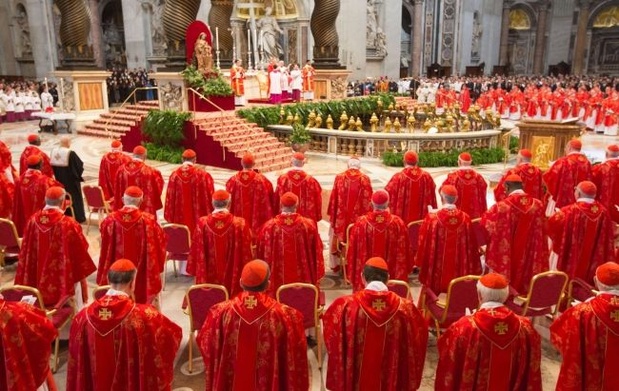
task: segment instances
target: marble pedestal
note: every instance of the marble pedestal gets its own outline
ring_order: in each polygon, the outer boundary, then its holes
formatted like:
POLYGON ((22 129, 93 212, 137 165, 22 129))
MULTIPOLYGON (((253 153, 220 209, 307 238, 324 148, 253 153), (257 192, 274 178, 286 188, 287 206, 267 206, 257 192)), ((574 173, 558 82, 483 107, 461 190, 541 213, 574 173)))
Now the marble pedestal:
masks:
POLYGON ((90 71, 78 70, 69 70, 65 71, 56 71, 52 74, 57 80, 59 91, 59 107, 61 111, 70 112, 76 114, 76 120, 72 123, 72 128, 80 128, 85 124, 99 118, 99 116, 109 110, 108 94, 106 80, 111 74, 110 72, 95 70, 90 71))
POLYGON ((178 72, 155 72, 152 77, 156 80, 159 90, 159 100, 160 110, 189 111, 187 87, 186 86, 182 75, 178 72))
POLYGON ((346 89, 349 75, 353 72, 344 69, 317 69, 314 79, 315 86, 314 91, 314 99, 344 99, 346 96, 346 89))

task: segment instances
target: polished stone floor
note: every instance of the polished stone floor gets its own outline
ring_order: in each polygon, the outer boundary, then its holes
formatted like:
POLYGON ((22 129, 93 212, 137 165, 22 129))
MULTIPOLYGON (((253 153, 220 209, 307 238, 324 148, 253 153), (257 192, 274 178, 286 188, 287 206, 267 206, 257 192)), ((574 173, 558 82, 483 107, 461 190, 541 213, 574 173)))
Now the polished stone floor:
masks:
MULTIPOLYGON (((180 305, 185 292, 192 282, 191 278, 183 277, 174 278, 170 268, 167 278, 166 288, 162 295, 162 312, 183 327, 184 334, 179 356, 187 344, 189 328, 187 316, 181 311, 180 305)), ((109 140, 71 134, 72 147, 86 164, 84 177, 86 184, 96 184, 99 162, 102 155, 109 150, 109 140)), ((346 168, 347 157, 330 157, 309 152, 306 170, 317 178, 325 191, 324 203, 328 202, 328 194, 331 190, 334 176, 346 168)), ((26 139, 27 135, 38 130, 37 123, 32 121, 16 124, 0 124, 0 140, 7 144, 12 151, 14 164, 18 166, 19 155, 27 144, 26 139)), ((377 159, 364 159, 362 161, 362 170, 371 177, 374 189, 383 188, 391 177, 398 169, 383 166, 377 159)), ((545 343, 542 364, 544 390, 554 390, 559 367, 559 359, 554 351, 545 343)), ((588 134, 583 137, 584 151, 593 161, 603 160, 605 145, 617 143, 618 138, 606 136, 588 134)), ((431 334, 421 390, 432 390, 437 357, 435 338, 431 334)), ((327 373, 319 373, 314 353, 308 352, 312 369, 312 383, 311 390, 324 390, 324 379, 327 373)), ((95 223, 87 235, 93 259, 97 262, 99 253, 100 236, 95 223)), ((214 179, 216 188, 224 188, 226 180, 234 173, 229 170, 207 167, 214 179)), ((483 165, 477 168, 488 180, 495 178, 506 168, 503 164, 483 165)), ((59 142, 61 135, 55 136, 44 132, 42 136, 42 149, 49 152, 59 142)), ((177 165, 151 161, 147 162, 161 170, 166 180, 177 165)), ((429 169, 438 185, 443 181, 450 168, 429 169)), ((65 389, 66 361, 55 376, 60 390, 65 389)), ((337 297, 351 293, 346 290, 328 290, 326 294, 328 304, 337 297)), ((326 245, 328 236, 328 221, 322 220, 319 225, 322 239, 326 245)), ((14 271, 9 268, 2 277, 2 283, 12 283, 14 271)), ((547 342, 547 322, 536 326, 547 342)), ((271 172, 266 176, 274 182, 281 172, 271 172)), ((181 391, 198 390, 180 385, 174 390, 181 391)), ((89 278, 89 289, 95 288, 94 275, 89 278)), ((419 289, 413 289, 414 298, 417 299, 419 289)), ((493 197, 489 191, 488 196, 489 202, 493 204, 493 197)))

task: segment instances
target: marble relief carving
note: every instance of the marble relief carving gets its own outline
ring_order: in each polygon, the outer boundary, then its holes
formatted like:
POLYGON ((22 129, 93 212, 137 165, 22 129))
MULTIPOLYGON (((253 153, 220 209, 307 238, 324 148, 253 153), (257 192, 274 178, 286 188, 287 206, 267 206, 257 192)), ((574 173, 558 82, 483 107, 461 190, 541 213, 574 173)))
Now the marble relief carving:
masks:
POLYGON ((16 23, 16 34, 18 38, 19 46, 21 50, 21 57, 32 57, 32 49, 30 37, 30 31, 27 14, 24 8, 20 6, 18 8, 17 14, 14 19, 16 23))
POLYGON ((160 87, 160 96, 162 100, 162 105, 164 110, 182 110, 182 87, 179 85, 175 85, 170 82, 168 82, 160 87))
POLYGON ((441 66, 448 66, 452 65, 454 53, 453 49, 454 41, 455 19, 455 0, 444 0, 443 7, 442 33, 441 52, 441 66))

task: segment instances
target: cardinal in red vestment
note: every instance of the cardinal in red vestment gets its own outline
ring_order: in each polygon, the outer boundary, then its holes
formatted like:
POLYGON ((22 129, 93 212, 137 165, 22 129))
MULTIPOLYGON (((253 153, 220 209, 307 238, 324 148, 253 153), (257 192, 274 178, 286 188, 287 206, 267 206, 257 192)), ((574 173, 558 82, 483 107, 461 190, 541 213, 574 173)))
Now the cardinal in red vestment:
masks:
POLYGON ((619 145, 614 144, 606 147, 606 162, 593 166, 592 180, 597 186, 597 199, 601 204, 607 208, 614 222, 619 224, 619 145))
POLYGON ((371 210, 371 202, 372 190, 371 181, 369 177, 360 171, 361 161, 354 155, 348 162, 348 169, 342 173, 336 175, 329 202, 327 214, 330 216, 331 235, 330 258, 330 267, 335 271, 339 271, 339 243, 346 242, 346 232, 348 225, 354 223, 357 218, 367 213, 371 210))
POLYGON ((154 168, 149 166, 144 163, 147 155, 147 149, 140 145, 135 147, 133 153, 133 159, 120 167, 117 172, 115 180, 114 195, 114 209, 119 211, 123 206, 123 192, 130 186, 138 186, 144 193, 143 201, 139 209, 151 214, 156 215, 157 211, 163 207, 161 199, 164 183, 161 172, 154 168))
POLYGON ((434 389, 438 391, 501 391, 505 390, 542 391, 540 364, 541 360, 541 338, 527 318, 516 315, 503 304, 509 296, 509 290, 507 280, 499 274, 491 273, 482 277, 477 285, 481 304, 479 310, 472 315, 463 317, 447 329, 438 339, 438 350, 439 356, 434 389))
POLYGON ((393 214, 399 216, 407 224, 424 218, 428 212, 428 206, 436 210, 437 205, 434 180, 430 174, 418 166, 418 154, 412 151, 407 151, 403 158, 405 167, 401 172, 397 173, 393 176, 385 187, 390 196, 390 210, 393 214))
POLYGON ((458 161, 459 169, 449 174, 441 186, 441 188, 446 185, 452 185, 456 188, 458 195, 456 204, 457 208, 466 213, 472 219, 480 217, 487 209, 487 203, 486 199, 487 193, 487 184, 484 178, 471 167, 472 162, 472 158, 469 153, 465 152, 459 155, 458 161))
POLYGON ((304 332, 302 314, 295 309, 279 303, 265 293, 269 283, 270 272, 267 264, 260 260, 253 260, 243 267, 240 284, 245 291, 228 301, 216 305, 210 310, 202 328, 197 335, 197 342, 204 360, 206 383, 206 390, 213 391, 308 391, 309 382, 306 339, 304 332))
POLYGON ((40 155, 31 155, 27 160, 28 168, 15 183, 15 190, 13 202, 12 217, 19 235, 22 236, 26 223, 35 212, 41 209, 45 206, 45 195, 47 190, 53 186, 62 186, 59 182, 41 172, 42 159, 40 155))
POLYGON ((165 265, 165 235, 155 216, 139 209, 144 196, 143 190, 135 186, 131 186, 126 189, 122 200, 124 205, 121 209, 110 214, 102 221, 100 229, 101 235, 101 250, 97 275, 97 284, 102 285, 108 285, 107 274, 112 262, 120 258, 126 258, 135 263, 138 271, 135 288, 135 302, 143 304, 152 302, 162 289, 161 275, 165 265))
POLYGON ((505 276, 508 280, 511 287, 521 294, 527 294, 530 281, 533 276, 549 269, 549 259, 548 240, 545 229, 546 220, 545 215, 545 209, 541 201, 532 197, 523 190, 524 184, 520 176, 513 174, 506 177, 503 181, 508 197, 492 206, 482 217, 481 224, 487 233, 486 264, 495 272, 505 276))
POLYGON ((302 216, 296 212, 299 204, 299 199, 295 194, 288 192, 281 197, 281 213, 265 223, 259 235, 257 243, 257 258, 263 259, 270 267, 272 275, 271 282, 266 292, 274 295, 280 286, 289 283, 302 282, 318 285, 319 281, 324 275, 324 269, 323 246, 316 223, 312 220, 302 216))
POLYGON ((246 153, 242 158, 241 163, 243 169, 229 179, 226 184, 226 189, 231 195, 231 200, 230 211, 233 215, 241 217, 246 221, 252 233, 254 240, 257 236, 260 229, 264 223, 273 217, 272 198, 273 200, 273 187, 271 183, 265 176, 253 169, 255 162, 254 156, 250 153, 246 153))
POLYGON ((15 169, 12 164, 12 155, 7 145, 0 140, 0 218, 10 218, 11 216, 15 191, 15 182, 19 177, 15 169))
POLYGON ((563 358, 558 380, 557 390, 568 391, 594 390, 607 391, 619 390, 619 378, 615 371, 616 361, 619 356, 619 264, 612 262, 607 262, 597 268, 595 279, 599 294, 592 299, 568 309, 550 326, 552 344, 559 350, 563 358))
POLYGON ((561 208, 575 202, 574 193, 574 188, 579 182, 592 180, 592 173, 591 164, 585 155, 581 153, 582 144, 580 140, 576 139, 572 139, 566 146, 565 151, 566 155, 556 160, 550 168, 543 175, 543 180, 548 192, 547 195, 551 196, 555 203, 556 208, 561 208))
POLYGON ((43 311, 26 303, 5 301, 0 294, 0 390, 21 391, 33 391, 46 384, 49 390, 55 390, 55 384, 50 370, 49 361, 51 353, 51 344, 57 335, 57 330, 43 311))
POLYGON ((173 378, 174 361, 182 336, 182 329, 151 306, 137 303, 131 298, 136 282, 136 274, 138 270, 132 262, 126 259, 119 259, 110 266, 105 279, 112 285, 105 295, 78 313, 73 321, 70 332, 69 355, 66 391, 170 391, 173 378))
POLYGON ((538 200, 543 200, 543 192, 542 173, 540 169, 531 163, 532 155, 528 149, 521 149, 518 154, 517 159, 517 165, 506 172, 500 180, 494 190, 494 194, 496 202, 504 200, 507 196, 504 185, 506 178, 510 175, 517 175, 522 179, 523 189, 526 194, 538 200))
POLYGON ((130 161, 130 157, 122 152, 122 143, 115 139, 111 144, 111 151, 105 154, 102 158, 100 164, 98 178, 98 184, 102 189, 106 200, 113 199, 115 186, 116 174, 119 168, 130 161))
POLYGON ((39 148, 41 144, 41 140, 39 136, 35 134, 30 134, 27 138, 29 145, 25 148, 20 157, 20 167, 19 174, 21 175, 25 173, 28 168, 28 158, 33 155, 38 155, 41 157, 42 161, 41 171, 43 174, 52 178, 54 177, 54 173, 51 165, 49 156, 46 154, 39 148))
POLYGON ((389 279, 388 266, 382 258, 376 257, 365 262, 362 279, 366 288, 351 295, 337 298, 328 308, 323 318, 325 343, 329 356, 329 361, 326 384, 327 388, 332 391, 346 391, 351 390, 368 391, 385 390, 414 391, 420 387, 427 345, 428 333, 427 325, 422 315, 411 300, 401 298, 387 288, 386 283, 389 279))
POLYGON ((186 225, 192 234, 199 218, 208 214, 212 211, 212 195, 214 191, 214 183, 211 175, 204 170, 195 166, 196 158, 196 152, 190 149, 186 149, 182 155, 182 166, 175 170, 170 176, 167 189, 164 216, 166 221, 172 223, 186 225))
POLYGON ((353 287, 354 292, 364 289, 361 273, 367 259, 374 257, 382 257, 388 264, 390 276, 395 279, 407 281, 409 275, 412 271, 414 258, 412 254, 412 248, 409 244, 408 230, 401 218, 389 212, 389 194, 384 190, 378 190, 372 196, 372 211, 362 216, 356 221, 351 230, 347 253, 347 275, 353 287))
POLYGON ((278 178, 273 203, 275 212, 280 210, 279 200, 284 193, 291 192, 295 194, 299 199, 298 212, 301 216, 309 218, 317 222, 322 219, 322 189, 318 181, 303 170, 305 158, 302 153, 298 152, 294 154, 292 161, 292 169, 278 178))
POLYGON ((53 307, 76 294, 76 283, 81 283, 81 299, 86 303, 88 296, 87 291, 86 278, 97 269, 88 251, 88 243, 82 232, 81 226, 72 218, 65 216, 62 208, 65 198, 65 192, 63 188, 53 186, 47 190, 45 196, 45 208, 33 214, 25 228, 15 279, 16 284, 25 285, 37 288, 40 292, 46 307, 53 307))
POLYGON ((442 208, 435 213, 428 214, 424 220, 420 228, 417 253, 415 257, 415 263, 420 269, 419 280, 424 286, 429 288, 437 294, 447 291, 448 286, 452 279, 467 275, 479 275, 482 271, 478 248, 469 216, 456 207, 458 195, 456 188, 451 185, 446 185, 441 188, 442 208))
POLYGON ((218 190, 213 193, 212 205, 214 209, 212 214, 200 218, 193 234, 191 248, 187 265, 187 274, 195 276, 195 284, 207 283, 224 285, 232 297, 241 291, 239 283, 242 267, 252 259, 251 246, 251 234, 248 226, 243 218, 235 216, 229 212, 230 194, 224 190, 218 190))
POLYGON ((578 184, 574 193, 577 202, 565 207, 549 218, 547 225, 547 231, 552 243, 552 250, 558 257, 556 269, 567 273, 570 279, 579 278, 593 285, 593 279, 596 268, 614 256, 614 226, 609 213, 604 206, 595 200, 596 188, 592 182, 585 181, 578 184))

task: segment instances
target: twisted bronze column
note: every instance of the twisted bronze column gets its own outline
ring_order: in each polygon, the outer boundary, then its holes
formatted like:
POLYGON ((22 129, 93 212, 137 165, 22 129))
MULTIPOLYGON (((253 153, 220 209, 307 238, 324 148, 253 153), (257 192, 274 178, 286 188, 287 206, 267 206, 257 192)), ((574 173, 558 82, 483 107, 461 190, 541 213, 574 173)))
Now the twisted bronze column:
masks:
POLYGON ((215 29, 218 28, 220 53, 220 60, 222 64, 222 69, 231 66, 233 61, 232 57, 233 39, 231 31, 231 26, 230 19, 232 14, 234 3, 232 0, 211 0, 211 6, 208 18, 209 27, 211 28, 213 36, 213 50, 216 50, 215 37, 215 29))
POLYGON ((168 47, 168 57, 173 64, 182 66, 185 61, 185 36, 187 27, 195 20, 200 6, 201 0, 166 0, 162 18, 168 47))
POLYGON ((73 66, 75 62, 91 62, 93 58, 92 48, 88 47, 88 41, 90 29, 90 14, 86 2, 79 0, 56 0, 55 3, 61 14, 60 36, 64 52, 64 64, 73 66))
POLYGON ((310 25, 312 34, 314 38, 314 46, 313 50, 314 64, 316 68, 341 68, 339 61, 339 39, 335 24, 340 8, 340 0, 315 0, 314 8, 312 13, 310 25))

